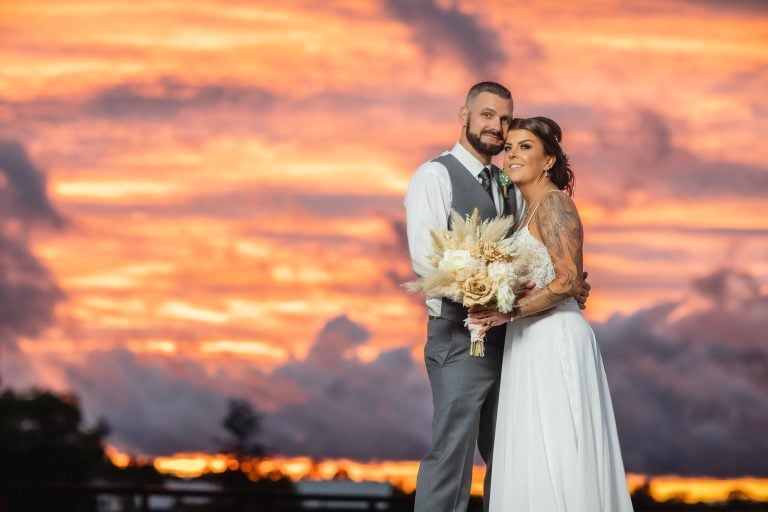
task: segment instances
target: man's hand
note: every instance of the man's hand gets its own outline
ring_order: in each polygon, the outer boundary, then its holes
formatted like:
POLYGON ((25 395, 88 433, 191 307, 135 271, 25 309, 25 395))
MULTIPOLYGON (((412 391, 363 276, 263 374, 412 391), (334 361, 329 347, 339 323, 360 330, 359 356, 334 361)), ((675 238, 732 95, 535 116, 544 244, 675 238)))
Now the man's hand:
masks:
POLYGON ((577 292, 574 296, 577 302, 580 309, 582 310, 586 309, 586 303, 591 289, 591 285, 587 282, 588 272, 583 272, 583 277, 580 289, 577 292))
POLYGON ((522 286, 514 291, 516 297, 515 302, 519 302, 523 298, 529 296, 532 292, 536 285, 535 281, 531 280, 522 285, 522 286))

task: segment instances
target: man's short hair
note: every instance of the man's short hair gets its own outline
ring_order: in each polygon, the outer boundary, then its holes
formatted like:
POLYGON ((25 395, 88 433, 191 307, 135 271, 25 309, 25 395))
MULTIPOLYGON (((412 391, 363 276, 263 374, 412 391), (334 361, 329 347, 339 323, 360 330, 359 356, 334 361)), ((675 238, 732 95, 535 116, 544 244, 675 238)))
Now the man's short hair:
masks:
POLYGON ((481 82, 474 85, 468 91, 465 104, 468 106, 471 101, 478 95, 483 92, 487 92, 496 95, 505 99, 511 99, 511 92, 504 86, 498 83, 489 81, 481 82))

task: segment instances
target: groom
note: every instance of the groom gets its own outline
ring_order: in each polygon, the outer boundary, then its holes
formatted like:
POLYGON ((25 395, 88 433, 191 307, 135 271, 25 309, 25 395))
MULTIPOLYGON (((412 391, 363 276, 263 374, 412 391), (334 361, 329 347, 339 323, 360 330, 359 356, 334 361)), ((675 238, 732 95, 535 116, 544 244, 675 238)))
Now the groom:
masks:
MULTIPOLYGON (((486 504, 490 483, 490 466, 505 327, 500 326, 487 331, 485 357, 469 356, 470 336, 463 323, 468 311, 460 304, 444 299, 427 299, 428 317, 425 362, 432 390, 434 407, 432 446, 420 465, 417 480, 415 512, 466 512, 468 503, 476 443, 489 469, 485 480, 486 504)), ((453 208, 461 215, 471 215, 476 207, 482 220, 512 214, 518 218, 522 201, 516 188, 510 189, 509 198, 503 197, 498 181, 498 168, 491 164, 491 158, 503 149, 505 135, 513 114, 513 101, 509 90, 496 82, 481 82, 471 87, 459 112, 462 128, 458 142, 451 150, 420 166, 412 177, 405 199, 409 248, 414 270, 428 268, 431 245, 430 229, 450 227, 450 212, 453 208)))
MULTIPOLYGON (((485 509, 488 503, 499 378, 506 326, 493 327, 486 335, 485 357, 469 356, 470 336, 463 322, 468 312, 462 305, 446 299, 427 299, 429 317, 424 355, 433 397, 432 447, 419 465, 414 512, 466 512, 469 500, 475 443, 487 467, 485 482, 485 509)), ((511 187, 507 198, 503 195, 498 181, 499 169, 491 163, 492 157, 500 152, 513 114, 513 101, 509 90, 496 82, 481 82, 471 87, 458 115, 462 126, 459 141, 451 150, 420 166, 412 177, 405 198, 408 244, 414 270, 428 268, 431 245, 430 229, 450 227, 450 210, 456 210, 461 216, 470 215, 477 208, 482 220, 503 215, 513 215, 520 220, 524 202, 516 187, 511 187)), ((587 284, 580 299, 582 307, 589 289, 587 284)))

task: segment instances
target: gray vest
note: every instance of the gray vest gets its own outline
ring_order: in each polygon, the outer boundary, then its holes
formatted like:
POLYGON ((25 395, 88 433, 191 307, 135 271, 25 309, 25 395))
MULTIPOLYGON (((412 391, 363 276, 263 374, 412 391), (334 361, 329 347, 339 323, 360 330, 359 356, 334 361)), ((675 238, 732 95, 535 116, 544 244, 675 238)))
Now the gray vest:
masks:
MULTIPOLYGON (((476 178, 450 153, 436 158, 432 161, 445 165, 451 181, 452 193, 452 199, 451 208, 463 216, 471 215, 476 208, 482 220, 498 217, 494 202, 476 178)), ((441 317, 461 324, 467 316, 467 309, 460 304, 443 297, 441 308, 441 317)), ((516 201, 514 189, 510 186, 509 198, 504 199, 502 203, 502 215, 516 214, 516 201)), ((498 176, 499 169, 493 165, 493 180, 498 176)))

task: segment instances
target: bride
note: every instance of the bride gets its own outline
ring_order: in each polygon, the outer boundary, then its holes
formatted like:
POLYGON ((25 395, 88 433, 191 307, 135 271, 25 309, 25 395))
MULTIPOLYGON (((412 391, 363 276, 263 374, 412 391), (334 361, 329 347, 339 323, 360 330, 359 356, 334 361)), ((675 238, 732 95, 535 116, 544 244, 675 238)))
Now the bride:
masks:
POLYGON ((583 254, 583 228, 572 198, 573 175, 560 142, 562 135, 559 125, 547 118, 537 117, 528 119, 513 119, 504 146, 504 171, 520 190, 529 208, 513 237, 516 246, 534 256, 536 263, 531 278, 537 284, 533 292, 518 301, 510 314, 484 309, 470 314, 471 321, 486 329, 508 322, 503 359, 493 456, 490 499, 490 512, 623 512, 632 511, 610 397, 599 348, 592 330, 572 297, 581 282, 583 254))

